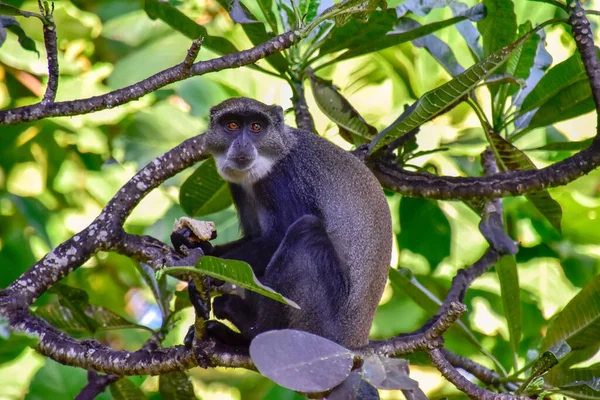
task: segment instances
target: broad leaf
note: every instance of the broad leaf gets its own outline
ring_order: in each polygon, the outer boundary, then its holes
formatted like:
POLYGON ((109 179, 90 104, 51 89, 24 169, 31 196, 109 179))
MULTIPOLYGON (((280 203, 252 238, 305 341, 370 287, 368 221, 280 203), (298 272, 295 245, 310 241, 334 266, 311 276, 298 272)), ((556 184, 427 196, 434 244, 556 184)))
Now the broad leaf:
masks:
MULTIPOLYGON (((451 76, 457 76, 463 72, 464 72, 464 68, 457 61, 451 48, 444 42, 431 33, 421 38, 415 39, 411 42, 416 46, 425 48, 451 76)), ((403 18, 396 24, 392 33, 393 34, 408 32, 423 27, 420 23, 409 18, 403 18)))
POLYGON ((527 131, 540 127, 551 125, 558 122, 573 118, 595 110, 595 105, 588 79, 583 79, 560 91, 554 96, 542 105, 535 113, 529 123, 526 130, 527 131))
MULTIPOLYGON (((482 37, 484 56, 488 56, 504 46, 507 46, 514 41, 517 31, 517 23, 514 8, 513 0, 484 0, 483 2, 486 8, 486 18, 477 24, 482 37)), ((493 101, 493 126, 496 127, 501 121, 507 94, 507 87, 501 86, 492 86, 489 88, 493 101)), ((497 72, 502 73, 505 69, 505 65, 499 67, 497 72)), ((515 53, 519 51, 521 49, 516 49, 515 53)))
POLYGON ((155 19, 161 19, 174 29, 178 31, 193 40, 202 37, 204 40, 202 45, 212 50, 221 55, 233 53, 238 51, 236 47, 225 38, 214 36, 210 36, 205 28, 192 20, 176 8, 167 2, 156 0, 144 0, 144 9, 150 18, 155 19))
POLYGON ((600 344, 600 274, 569 302, 556 318, 550 326, 542 342, 542 349, 548 349, 553 345, 561 341, 565 341, 575 350, 594 345, 600 344))
POLYGON ((202 163, 186 181, 181 185, 179 198, 180 204, 184 211, 190 216, 195 217, 206 215, 220 211, 230 206, 233 201, 227 182, 222 179, 218 172, 214 158, 210 158, 202 163))
POLYGON ((380 132, 375 141, 371 143, 370 151, 373 152, 397 138, 411 131, 441 113, 475 88, 478 82, 490 75, 509 58, 512 53, 521 46, 529 36, 525 36, 514 43, 499 50, 473 66, 452 80, 425 94, 404 113, 392 125, 380 132))
POLYGON ((129 378, 122 378, 110 385, 110 391, 115 400, 143 400, 147 399, 147 397, 138 386, 133 383, 129 378))
POLYGON ((10 16, 4 16, 0 15, 0 48, 6 40, 7 34, 7 30, 17 35, 19 43, 23 49, 36 52, 39 56, 39 53, 36 48, 36 44, 34 40, 27 36, 27 35, 18 22, 14 17, 10 16))
POLYGON ((34 314, 44 319, 57 328, 71 334, 92 334, 99 330, 133 328, 147 328, 130 322, 116 314, 100 306, 90 305, 86 307, 85 312, 83 316, 72 309, 58 304, 49 304, 37 308, 34 314))
POLYGON ((501 296, 504 310, 504 314, 509 328, 509 337, 513 355, 514 365, 514 369, 518 371, 518 361, 519 345, 521 341, 521 335, 522 319, 519 280, 517 269, 517 264, 514 255, 506 255, 495 266, 496 271, 500 284, 501 296))
POLYGON ((346 49, 350 49, 361 46, 364 46, 385 36, 393 27, 397 20, 396 14, 394 9, 382 11, 375 11, 370 18, 370 22, 366 24, 355 21, 350 21, 345 25, 341 27, 334 27, 331 31, 329 38, 323 44, 319 49, 320 56, 346 49))
MULTIPOLYGON (((381 27, 373 28, 373 30, 366 32, 368 40, 363 40, 363 34, 360 30, 356 33, 353 41, 347 40, 345 42, 349 49, 332 60, 318 67, 319 68, 345 60, 377 51, 426 36, 441 29, 455 24, 467 18, 462 16, 425 25, 415 29, 400 33, 395 33, 391 32, 385 35, 378 36, 381 32, 381 27)), ((351 34, 351 32, 347 32, 344 36, 351 34)))
POLYGON ((403 359, 391 358, 374 354, 365 359, 362 369, 364 379, 379 389, 392 390, 411 390, 418 389, 418 382, 412 379, 408 375, 408 361, 403 359))
POLYGON ((145 263, 136 264, 139 272, 143 279, 150 289, 162 313, 163 321, 166 320, 170 313, 169 305, 172 294, 168 289, 166 279, 157 280, 154 269, 145 263))
POLYGON ((539 377, 546 374, 547 372, 552 370, 555 366, 559 364, 560 360, 568 356, 571 350, 568 344, 564 342, 560 342, 547 351, 546 351, 536 360, 532 366, 528 376, 519 389, 519 393, 527 393, 530 385, 534 387, 529 391, 535 391, 538 384, 539 377))
POLYGON ((544 377, 546 382, 552 386, 562 388, 561 392, 575 398, 596 399, 600 398, 600 364, 585 368, 575 368, 564 370, 557 368, 544 377))
POLYGON ((583 140, 571 142, 572 141, 550 143, 543 146, 525 150, 528 151, 538 151, 542 150, 547 151, 579 151, 589 147, 593 143, 593 138, 583 140))
POLYGON ((349 375, 344 381, 333 389, 327 398, 327 400, 359 400, 359 389, 362 382, 361 375, 357 370, 353 370, 349 375))
MULTIPOLYGON (((487 126, 484 130, 495 154, 500 171, 531 170, 536 169, 535 165, 523 152, 507 141, 494 131, 491 127, 487 126)), ((546 190, 538 192, 530 193, 524 195, 552 225, 557 231, 561 231, 562 210, 559 203, 554 200, 546 190)))
POLYGON ((353 144, 359 144, 369 142, 377 133, 377 129, 368 124, 346 98, 342 96, 331 82, 325 81, 311 74, 310 81, 313 95, 318 106, 325 115, 339 126, 341 130, 348 132, 353 144))
POLYGON ((4 3, 0 3, 0 16, 22 16, 27 18, 32 16, 44 21, 44 17, 41 15, 36 13, 25 11, 13 6, 4 3))
MULTIPOLYGON (((269 40, 275 36, 266 32, 265 25, 256 18, 240 0, 231 0, 228 9, 226 6, 227 0, 220 0, 221 5, 228 10, 230 15, 234 22, 240 23, 244 31, 250 40, 255 45, 259 45, 269 40)), ((265 60, 279 72, 282 74, 286 72, 289 65, 287 59, 280 53, 275 53, 265 58, 265 60)))
MULTIPOLYGON (((401 295, 407 295, 420 307, 433 316, 437 313, 442 302, 436 295, 431 292, 416 280, 410 271, 404 268, 397 268, 399 269, 390 268, 388 274, 391 283, 393 288, 398 290, 401 295)), ((477 347, 481 353, 487 356, 501 369, 502 367, 489 351, 486 350, 477 339, 473 333, 462 321, 458 320, 450 329, 460 329, 461 334, 477 347)))
MULTIPOLYGON (((528 77, 529 77, 531 69, 534 65, 534 62, 538 48, 538 44, 540 40, 540 36, 538 34, 534 34, 527 40, 523 46, 513 53, 506 66, 506 72, 518 80, 525 82, 528 77)), ((520 36, 526 34, 532 30, 531 22, 527 22, 519 27, 519 32, 520 36)), ((508 88, 508 95, 512 95, 518 91, 517 87, 512 86, 508 88)))
MULTIPOLYGON (((561 92, 578 83, 584 80, 587 82, 587 77, 581 57, 577 51, 571 57, 548 70, 544 77, 540 81, 523 102, 520 112, 522 113, 540 107, 552 99, 558 96, 561 92)), ((600 55, 600 50, 596 53, 600 55)))
POLYGON ((429 262, 431 270, 434 271, 444 258, 450 255, 451 239, 451 228, 447 217, 440 208, 436 200, 417 198, 403 197, 400 203, 399 212, 400 226, 401 230, 397 238, 400 249, 407 249, 414 253, 423 255, 429 262))
POLYGON ((389 269, 388 276, 391 283, 395 290, 399 290, 399 294, 409 296, 415 303, 429 314, 432 315, 436 314, 439 308, 442 303, 437 296, 428 290, 415 279, 411 271, 400 267, 398 269, 392 268, 389 269))
MULTIPOLYGON (((483 50, 479 42, 480 33, 470 20, 466 20, 456 24, 456 28, 463 38, 477 61, 483 59, 483 50)), ((451 2, 449 5, 455 17, 463 14, 468 11, 468 6, 466 4, 459 2, 451 2)), ((485 8, 481 2, 479 6, 483 7, 483 11, 485 12, 485 8)))
POLYGON ((284 304, 286 304, 298 309, 300 308, 295 302, 285 297, 259 282, 251 268, 247 263, 241 261, 224 259, 208 256, 203 256, 194 267, 172 267, 162 270, 163 273, 172 274, 176 275, 182 272, 189 273, 200 273, 222 280, 233 283, 241 288, 255 292, 284 304))
POLYGON ((511 44, 515 39, 517 28, 517 20, 514 11, 514 5, 512 0, 483 0, 486 10, 486 16, 482 21, 478 23, 478 28, 481 34, 483 41, 484 56, 489 56, 498 50, 511 44))
POLYGON ((345 380, 350 373, 353 363, 354 353, 347 349, 329 340, 307 332, 292 330, 274 330, 260 334, 253 339, 250 346, 250 355, 259 372, 280 385, 296 391, 308 393, 325 391, 333 388, 345 380))
POLYGON ((176 371, 166 374, 160 375, 159 380, 159 392, 163 399, 182 400, 188 399, 192 400, 196 399, 191 379, 184 371, 176 371))

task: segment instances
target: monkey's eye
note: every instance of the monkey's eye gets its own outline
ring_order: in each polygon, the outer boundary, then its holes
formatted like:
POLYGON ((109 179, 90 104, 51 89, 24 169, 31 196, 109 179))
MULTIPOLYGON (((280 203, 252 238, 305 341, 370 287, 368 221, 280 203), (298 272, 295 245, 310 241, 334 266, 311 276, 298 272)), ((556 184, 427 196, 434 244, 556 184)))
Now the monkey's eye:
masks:
POLYGON ((262 128, 261 124, 257 123, 252 123, 250 127, 250 129, 254 132, 258 132, 262 130, 262 128))
POLYGON ((233 130, 237 130, 239 129, 239 125, 235 122, 232 121, 227 124, 228 129, 233 130))

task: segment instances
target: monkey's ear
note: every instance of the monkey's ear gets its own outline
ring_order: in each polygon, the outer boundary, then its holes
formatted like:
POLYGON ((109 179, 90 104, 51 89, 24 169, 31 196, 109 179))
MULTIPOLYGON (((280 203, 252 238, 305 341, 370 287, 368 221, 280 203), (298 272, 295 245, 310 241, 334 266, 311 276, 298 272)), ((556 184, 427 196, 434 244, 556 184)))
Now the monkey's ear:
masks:
POLYGON ((271 108, 272 113, 278 118, 280 123, 282 123, 284 122, 283 109, 281 106, 277 105, 272 105, 271 108))

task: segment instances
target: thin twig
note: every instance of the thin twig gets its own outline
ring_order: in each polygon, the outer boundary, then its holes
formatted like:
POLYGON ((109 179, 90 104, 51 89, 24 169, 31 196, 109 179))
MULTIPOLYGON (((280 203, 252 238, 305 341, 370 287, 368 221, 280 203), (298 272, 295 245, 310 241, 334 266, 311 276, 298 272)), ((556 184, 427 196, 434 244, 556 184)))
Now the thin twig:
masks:
POLYGON ((441 348, 435 348, 427 350, 433 364, 441 373, 444 377, 454 385, 461 391, 466 394, 472 399, 479 400, 529 400, 529 398, 525 396, 516 396, 508 394, 501 394, 484 389, 474 384, 467 379, 446 359, 441 348))
POLYGON ((45 93, 40 104, 44 106, 47 106, 54 103, 58 87, 59 73, 58 55, 56 30, 56 26, 53 19, 54 5, 53 1, 50 10, 49 10, 43 6, 41 0, 38 0, 38 5, 41 13, 44 18, 43 31, 44 42, 47 55, 48 71, 48 81, 45 93))
POLYGON ((139 98, 171 83, 185 79, 189 77, 232 68, 237 68, 255 63, 259 60, 290 47, 302 38, 304 31, 288 31, 250 49, 226 55, 219 58, 198 62, 189 67, 183 62, 175 66, 162 71, 138 83, 102 95, 84 99, 53 103, 52 107, 46 107, 42 103, 0 111, 0 125, 7 124, 15 124, 37 120, 49 117, 78 115, 115 107, 139 98))

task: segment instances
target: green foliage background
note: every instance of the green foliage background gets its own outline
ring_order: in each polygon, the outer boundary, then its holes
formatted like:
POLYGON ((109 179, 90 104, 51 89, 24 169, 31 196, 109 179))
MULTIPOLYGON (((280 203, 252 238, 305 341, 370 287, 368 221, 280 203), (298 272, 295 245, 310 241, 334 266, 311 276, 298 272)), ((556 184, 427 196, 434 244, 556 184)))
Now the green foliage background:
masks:
MULTIPOLYGON (((290 108, 291 88, 280 79, 247 68, 228 70, 175 83, 124 106, 87 115, 48 119, 33 123, 0 127, 0 287, 5 287, 52 248, 85 227, 135 171, 156 156, 206 128, 209 107, 233 96, 246 96, 290 108)), ((522 335, 513 352, 496 270, 486 274, 468 291, 465 301, 470 311, 445 337, 449 348, 493 368, 492 356, 509 372, 516 356, 519 365, 536 358, 550 321, 580 289, 597 278, 600 270, 600 198, 600 172, 596 171, 567 186, 549 191, 563 209, 562 233, 558 233, 525 198, 509 198, 504 201, 508 233, 522 244, 516 257, 520 283, 522 335)), ((60 82, 57 100, 86 98, 129 85, 182 61, 191 40, 159 20, 151 20, 138 2, 126 0, 98 1, 56 1, 55 18, 59 43, 60 82)), ((443 298, 457 269, 471 265, 487 246, 477 227, 480 219, 463 203, 404 198, 387 193, 398 241, 392 265, 408 269, 429 294, 443 298)), ((319 70, 320 77, 330 78, 368 123, 380 130, 394 121, 406 105, 451 78, 426 51, 407 43, 319 70)), ((160 326, 160 314, 146 285, 130 259, 113 254, 102 253, 63 280, 67 284, 87 291, 90 304, 100 305, 136 323, 152 327, 160 326)), ((0 342, 0 399, 72 399, 86 383, 86 372, 57 364, 11 342, 0 342)), ((423 155, 410 162, 446 174, 479 174, 481 169, 476 158, 486 146, 485 136, 474 113, 464 104, 424 125, 418 138, 419 150, 430 150, 449 145, 450 151, 423 155)), ((37 102, 43 94, 47 75, 41 26, 36 18, 18 20, 41 54, 24 50, 11 32, 0 50, 0 108, 10 108, 37 102)), ((203 398, 290 399, 296 395, 247 370, 194 370, 190 371, 197 394, 203 398)), ((191 169, 165 183, 142 202, 126 223, 128 232, 151 235, 167 242, 174 219, 184 214, 178 203, 178 191, 191 169)), ((418 328, 432 314, 394 285, 388 285, 372 329, 372 339, 381 339, 418 328)), ((252 46, 239 25, 233 24, 226 11, 213 1, 171 2, 214 35, 226 37, 240 49, 252 46)), ((583 140, 595 134, 595 115, 591 113, 552 126, 535 129, 516 143, 523 150, 555 142, 583 140)), ((431 397, 456 395, 456 391, 419 357, 414 358, 412 375, 431 397)), ((147 329, 101 330, 95 338, 117 348, 138 349, 149 336, 147 329)), ((547 44, 555 65, 573 54, 574 46, 563 26, 548 28, 547 44)), ((556 9, 541 3, 518 0, 514 6, 519 25, 527 20, 537 24, 553 17, 556 9)), ((202 218, 215 221, 218 228, 217 244, 238 238, 237 220, 232 208, 202 218)), ((320 112, 307 86, 309 106, 320 134, 348 149, 335 125, 320 112)), ((467 66, 473 64, 468 49, 452 26, 435 34, 451 46, 460 64, 467 66)), ((180 313, 180 321, 168 336, 165 345, 180 344, 193 316, 189 307, 180 313)), ((560 150, 527 152, 538 168, 561 159, 572 153, 560 150)), ((160 398, 156 377, 132 378, 150 398, 160 398)), ((452 17, 448 9, 439 9, 420 19, 421 24, 452 17)), ((9 1, 24 10, 37 11, 36 1, 9 1)), ((56 303, 56 294, 46 294, 36 302, 36 306, 56 303)), ((202 48, 198 58, 204 60, 216 55, 202 48)), ((399 393, 382 393, 383 398, 396 398, 399 393)), ((294 126, 293 113, 286 114, 286 121, 294 126)), ((112 398, 108 391, 99 398, 112 398)))

